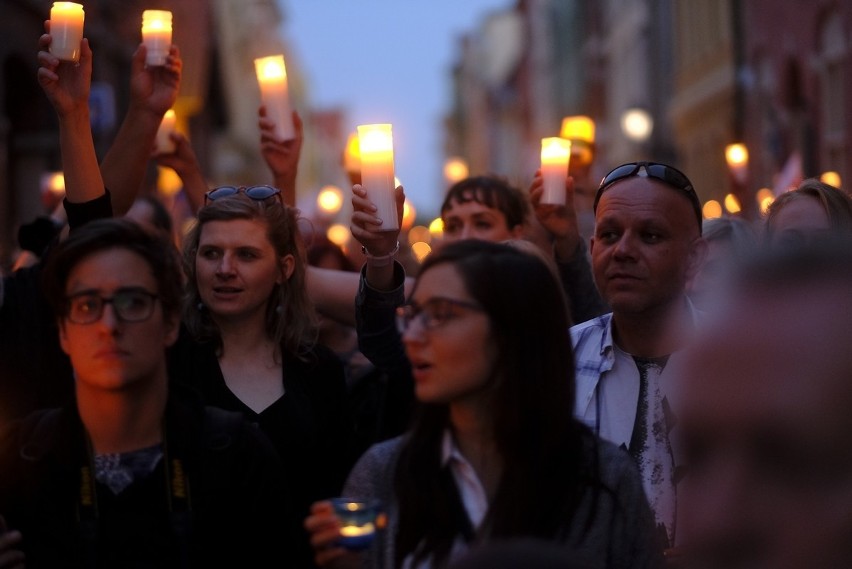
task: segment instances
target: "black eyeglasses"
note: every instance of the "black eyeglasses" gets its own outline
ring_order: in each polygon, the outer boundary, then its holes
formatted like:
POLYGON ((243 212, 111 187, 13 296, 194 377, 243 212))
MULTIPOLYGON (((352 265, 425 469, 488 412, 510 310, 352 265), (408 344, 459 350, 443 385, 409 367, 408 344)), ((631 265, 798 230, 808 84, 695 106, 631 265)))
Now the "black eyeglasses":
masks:
POLYGON ((615 168, 603 177, 595 196, 592 210, 596 211, 602 193, 613 184, 624 179, 636 176, 640 176, 643 169, 647 177, 660 181, 683 192, 691 202, 700 227, 702 223, 702 211, 700 201, 691 182, 685 174, 676 168, 661 163, 641 161, 641 162, 626 163, 615 168))
POLYGON ((123 322, 140 322, 148 319, 153 313, 155 302, 159 296, 144 289, 130 288, 117 290, 111 297, 106 297, 94 292, 86 291, 67 297, 68 307, 67 319, 71 322, 77 324, 91 324, 97 321, 102 317, 105 305, 112 304, 116 317, 123 322))
POLYGON ((283 203, 279 189, 273 187, 268 185, 257 185, 248 187, 238 186, 220 186, 205 193, 205 205, 210 201, 232 196, 242 193, 251 199, 257 201, 263 201, 277 195, 279 202, 283 203))
POLYGON ((429 300, 422 305, 408 304, 398 307, 396 311, 396 324, 400 333, 406 332, 414 321, 418 322, 423 329, 432 330, 457 317, 459 308, 475 311, 482 312, 483 308, 476 303, 440 297, 436 297, 429 300))

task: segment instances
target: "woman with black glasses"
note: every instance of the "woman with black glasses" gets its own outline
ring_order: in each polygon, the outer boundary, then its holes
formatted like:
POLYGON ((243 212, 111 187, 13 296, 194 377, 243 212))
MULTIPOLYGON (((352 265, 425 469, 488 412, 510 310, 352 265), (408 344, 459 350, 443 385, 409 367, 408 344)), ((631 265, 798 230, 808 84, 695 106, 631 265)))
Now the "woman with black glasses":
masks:
MULTIPOLYGON (((407 305, 398 310, 398 326, 413 376, 419 407, 411 430, 404 436, 373 446, 355 466, 344 488, 345 497, 361 500, 379 499, 384 506, 388 525, 369 552, 374 567, 441 567, 475 544, 517 537, 533 537, 558 542, 589 567, 654 567, 662 558, 653 541, 653 519, 636 470, 627 453, 597 439, 571 415, 575 390, 566 305, 558 280, 540 259, 507 245, 467 240, 449 244, 426 259, 407 305)), ((329 502, 319 502, 306 522, 320 565, 330 567, 356 566, 358 555, 338 546, 340 525, 329 502)))

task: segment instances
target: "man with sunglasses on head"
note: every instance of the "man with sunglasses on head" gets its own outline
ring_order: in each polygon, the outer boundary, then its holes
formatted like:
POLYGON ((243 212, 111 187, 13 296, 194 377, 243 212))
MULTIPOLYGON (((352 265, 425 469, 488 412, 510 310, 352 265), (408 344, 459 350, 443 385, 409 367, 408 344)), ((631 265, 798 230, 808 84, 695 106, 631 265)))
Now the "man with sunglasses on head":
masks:
POLYGON ((633 456, 642 474, 646 493, 657 520, 658 535, 663 547, 673 547, 675 540, 675 467, 668 434, 673 424, 666 396, 666 379, 663 373, 669 356, 683 347, 694 327, 694 311, 686 295, 686 284, 699 268, 706 249, 701 233, 701 207, 693 186, 684 174, 671 166, 648 161, 619 165, 603 178, 594 200, 595 228, 590 247, 595 283, 612 312, 574 326, 571 331, 576 356, 577 388, 575 414, 601 437, 622 446, 633 456))

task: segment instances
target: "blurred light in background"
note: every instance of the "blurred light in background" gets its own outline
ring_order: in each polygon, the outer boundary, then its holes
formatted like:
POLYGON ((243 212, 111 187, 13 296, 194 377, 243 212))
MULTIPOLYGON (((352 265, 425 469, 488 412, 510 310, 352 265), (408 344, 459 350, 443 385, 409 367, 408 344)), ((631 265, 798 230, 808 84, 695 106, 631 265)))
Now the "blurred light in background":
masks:
POLYGON ((332 242, 342 248, 345 248, 351 236, 350 228, 341 224, 332 224, 326 232, 327 238, 332 242))
POLYGON ((443 221, 440 217, 435 219, 430 223, 428 228, 431 235, 435 238, 439 239, 443 237, 443 233, 444 227, 443 221))
POLYGON ((42 192, 48 192, 56 196, 62 196, 65 192, 65 184, 63 172, 58 171, 44 174, 41 179, 42 192))
POLYGON ((406 230, 410 229, 413 225, 416 217, 416 209, 410 202, 407 198, 404 203, 402 223, 402 230, 406 230))
POLYGON ((836 188, 841 188, 841 178, 838 172, 834 171, 828 171, 823 173, 820 177, 820 181, 824 183, 832 186, 836 188))
POLYGON ((422 263, 425 258, 431 253, 431 247, 428 243, 420 241, 422 242, 416 242, 411 245, 411 250, 418 262, 422 263))
POLYGON ((775 198, 773 190, 769 188, 762 188, 756 192, 756 200, 758 204, 759 208, 761 214, 765 214, 769 206, 773 202, 775 198))
POLYGON ((182 181, 180 177, 174 169, 167 167, 162 167, 158 166, 157 189, 164 196, 168 197, 176 195, 183 187, 182 181))
POLYGON ((631 140, 639 143, 647 141, 651 134, 653 129, 653 120, 649 112, 641 108, 629 108, 624 111, 621 118, 621 128, 625 135, 631 140))
POLYGON ((419 241, 430 243, 432 238, 429 228, 421 225, 417 225, 419 226, 412 227, 408 234, 408 238, 409 244, 413 244, 419 241))
POLYGON ((343 204, 343 194, 340 188, 332 185, 327 185, 321 189, 317 197, 317 205, 321 212, 327 215, 332 216, 339 212, 343 204))
POLYGON ((708 200, 704 205, 702 209, 703 215, 705 219, 713 219, 721 217, 722 213, 722 206, 718 201, 714 200, 708 200))
POLYGON ((740 202, 734 194, 730 193, 726 195, 724 201, 725 209, 732 214, 736 214, 740 212, 742 208, 740 202))
POLYGON ((446 160, 443 171, 445 179, 448 185, 452 185, 468 177, 469 175, 469 169, 466 161, 458 157, 451 157, 446 160))

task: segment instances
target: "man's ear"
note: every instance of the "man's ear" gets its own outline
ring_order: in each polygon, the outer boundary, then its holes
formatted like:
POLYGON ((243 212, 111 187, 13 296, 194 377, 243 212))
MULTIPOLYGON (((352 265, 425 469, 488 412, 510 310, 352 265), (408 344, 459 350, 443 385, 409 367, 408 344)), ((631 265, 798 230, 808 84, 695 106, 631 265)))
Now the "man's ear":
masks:
POLYGON ((708 251, 708 245, 706 240, 702 237, 698 237, 692 241, 688 255, 687 264, 687 280, 691 282, 700 270, 706 258, 708 251))

